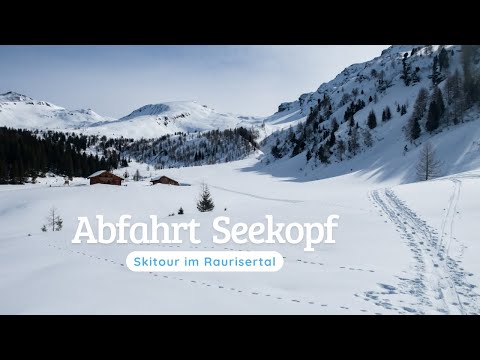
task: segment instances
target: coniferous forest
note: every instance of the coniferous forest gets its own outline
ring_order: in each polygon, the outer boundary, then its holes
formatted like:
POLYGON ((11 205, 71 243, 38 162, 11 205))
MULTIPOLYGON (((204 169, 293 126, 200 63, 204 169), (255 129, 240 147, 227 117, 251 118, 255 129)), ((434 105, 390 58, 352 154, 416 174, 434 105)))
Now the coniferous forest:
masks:
POLYGON ((158 168, 192 166, 237 160, 245 157, 259 146, 254 142, 257 135, 254 131, 240 127, 232 130, 215 130, 203 133, 166 135, 156 139, 147 139, 109 138, 102 136, 48 131, 44 132, 15 129, 1 127, 0 132, 0 184, 22 184, 26 182, 35 182, 37 178, 51 174, 69 177, 86 177, 99 170, 110 170, 128 166, 129 161, 133 159, 151 164, 158 168))
POLYGON ((198 166, 208 164, 213 164, 232 161, 242 159, 259 147, 256 141, 258 135, 255 130, 240 127, 235 129, 215 130, 195 134, 178 133, 174 136, 166 135, 156 139, 142 139, 128 143, 123 140, 122 153, 123 160, 127 157, 141 162, 145 162, 153 166, 158 169, 178 167, 198 166))
POLYGON ((116 151, 112 151, 101 157, 87 154, 86 150, 92 139, 83 135, 59 133, 50 131, 41 134, 27 130, 11 129, 0 126, 0 184, 22 184, 28 181, 34 182, 37 177, 45 177, 47 173, 52 173, 65 176, 70 178, 74 176, 85 177, 96 171, 103 169, 113 169, 118 167, 119 161, 116 151))

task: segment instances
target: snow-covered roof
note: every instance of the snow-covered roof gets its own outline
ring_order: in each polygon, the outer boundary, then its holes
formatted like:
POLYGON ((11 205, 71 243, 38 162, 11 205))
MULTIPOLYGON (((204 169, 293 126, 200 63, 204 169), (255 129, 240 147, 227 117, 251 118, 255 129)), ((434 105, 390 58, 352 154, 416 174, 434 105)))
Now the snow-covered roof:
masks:
POLYGON ((94 173, 87 177, 90 178, 95 177, 107 171, 108 170, 101 170, 99 171, 98 171, 94 173))
MULTIPOLYGON (((88 178, 92 178, 100 175, 105 172, 109 172, 106 170, 101 170, 99 171, 98 171, 94 173, 89 176, 88 177, 88 178)), ((112 174, 117 177, 123 180, 124 180, 124 178, 115 174, 112 171, 111 175, 112 174)))
POLYGON ((151 181, 156 181, 160 179, 160 178, 164 176, 165 175, 161 175, 151 178, 151 181))

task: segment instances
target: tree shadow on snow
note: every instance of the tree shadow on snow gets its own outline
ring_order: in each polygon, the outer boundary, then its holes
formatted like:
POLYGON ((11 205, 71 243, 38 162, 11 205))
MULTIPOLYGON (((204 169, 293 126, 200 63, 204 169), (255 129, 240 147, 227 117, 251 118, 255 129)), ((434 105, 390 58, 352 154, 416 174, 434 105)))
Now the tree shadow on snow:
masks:
POLYGON ((277 178, 281 181, 294 182, 307 182, 319 180, 351 174, 364 179, 365 181, 386 182, 390 181, 401 184, 416 182, 416 166, 418 159, 417 148, 404 156, 399 156, 392 158, 391 154, 378 154, 373 157, 371 152, 363 153, 352 159, 345 160, 341 162, 337 161, 327 165, 320 164, 312 169, 312 165, 307 164, 302 153, 295 158, 283 160, 267 165, 261 162, 256 163, 252 166, 239 169, 243 172, 252 172, 265 175, 269 175, 277 178))

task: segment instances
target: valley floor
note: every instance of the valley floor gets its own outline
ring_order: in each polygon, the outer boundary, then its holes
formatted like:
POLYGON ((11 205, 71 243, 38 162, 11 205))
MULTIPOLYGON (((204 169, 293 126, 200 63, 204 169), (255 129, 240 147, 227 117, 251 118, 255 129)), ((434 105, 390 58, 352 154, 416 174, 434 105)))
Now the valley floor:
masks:
MULTIPOLYGON (((480 284, 480 244, 478 240, 480 209, 480 171, 463 173, 427 182, 388 187, 374 181, 369 175, 356 173, 318 181, 300 182, 244 170, 252 167, 258 160, 251 158, 237 162, 210 166, 152 171, 150 175, 164 174, 190 186, 150 186, 148 182, 128 182, 122 187, 102 185, 89 186, 84 179, 75 179, 70 186, 63 186, 63 181, 47 179, 40 185, 0 186, 0 313, 8 314, 399 314, 479 314, 480 300, 477 288, 480 284), (125 267, 125 257, 133 250, 276 250, 284 256, 285 266, 277 273, 133 273, 125 267), (261 223, 267 214, 273 215, 276 222, 323 222, 331 214, 339 214, 339 227, 333 231, 336 244, 318 244, 314 253, 303 252, 303 245, 237 245, 233 243, 218 245, 212 243, 211 220, 220 215, 229 216, 232 222, 261 223), (202 244, 148 245, 118 244, 71 244, 80 216, 88 216, 93 225, 96 214, 103 214, 106 221, 115 221, 123 214, 132 214, 132 221, 148 222, 149 215, 156 215, 164 222, 187 222, 194 218, 202 224, 198 232, 202 244), (212 213, 199 213, 195 207, 200 185, 203 181, 209 185, 216 207, 212 213), (56 206, 64 220, 63 231, 42 233, 40 229, 51 205, 56 206), (181 206, 185 211, 185 215, 176 215, 181 206)), ((143 174, 150 174, 145 165, 133 165, 140 167, 143 174)))

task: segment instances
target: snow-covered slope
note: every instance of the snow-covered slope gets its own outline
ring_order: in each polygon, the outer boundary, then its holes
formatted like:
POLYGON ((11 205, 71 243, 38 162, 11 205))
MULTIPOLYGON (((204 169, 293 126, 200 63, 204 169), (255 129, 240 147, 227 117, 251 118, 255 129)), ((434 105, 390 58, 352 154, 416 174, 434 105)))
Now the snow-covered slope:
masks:
MULTIPOLYGON (((298 101, 279 105, 279 112, 265 119, 247 118, 218 114, 213 110, 185 102, 146 106, 111 124, 98 124, 84 130, 113 136, 154 137, 165 133, 208 130, 224 121, 229 125, 251 123, 263 130, 265 154, 260 157, 259 152, 243 160, 213 165, 163 169, 132 161, 129 167, 113 170, 119 175, 138 172, 147 180, 135 182, 126 177, 125 186, 89 185, 86 179, 75 178, 67 187, 61 177, 40 178, 38 184, 0 185, 0 314, 367 314, 480 314, 480 274, 478 230, 480 187, 480 124, 478 107, 469 107, 455 125, 450 119, 431 132, 425 130, 425 117, 421 121, 422 134, 411 143, 405 139, 404 127, 413 114, 413 104, 422 86, 432 95, 431 64, 438 47, 403 45, 389 48, 379 57, 366 63, 353 65, 314 93, 302 95, 298 101), (276 250, 284 257, 284 267, 276 273, 132 273, 125 265, 126 255, 135 250, 235 251, 256 250, 276 250), (194 218, 201 223, 198 233, 201 244, 192 244, 185 238, 182 244, 72 244, 79 216, 87 216, 92 224, 100 213, 109 222, 116 222, 122 214, 132 214, 132 222, 148 223, 152 213, 165 223, 188 222, 194 218), (267 213, 280 223, 321 223, 331 214, 340 215, 339 226, 334 231, 335 244, 318 243, 315 252, 304 252, 302 244, 213 244, 212 220, 219 216, 229 216, 232 224, 264 222, 267 213), (421 144, 430 141, 442 163, 443 177, 423 182, 413 182, 421 144), (356 154, 347 150, 342 159, 337 157, 337 139, 347 141, 358 124, 361 144, 356 154), (215 206, 212 212, 200 213, 195 209, 201 183, 208 184, 215 206), (41 227, 52 204, 63 219, 63 230, 43 232, 41 227), (402 78, 402 60, 408 50, 408 64, 419 77, 407 87, 402 78), (315 130, 306 126, 310 112, 319 102, 323 104, 320 113, 324 117, 315 130), (330 139, 333 132, 336 143, 329 148, 329 164, 320 161, 314 153, 330 139), (376 112, 378 126, 369 130, 373 143, 368 147, 364 141, 368 113, 376 112), (150 185, 148 179, 164 174, 185 186, 150 185), (366 105, 354 114, 354 125, 343 118, 348 106, 361 99, 366 105), (295 157, 290 155, 301 138, 306 145, 295 157), (383 122, 381 114, 388 105, 392 112, 392 119, 383 122), (272 159, 271 146, 278 146, 283 157, 272 159), (339 128, 325 136, 335 117, 339 128), (315 155, 308 162, 306 154, 309 150, 315 155), (405 113, 397 112, 397 107, 405 107, 405 113), (177 214, 181 206, 185 213, 177 214)), ((447 46, 450 58, 449 74, 460 67, 460 46, 447 46)), ((5 103, 33 101, 17 94, 7 94, 5 103)), ((146 150, 152 150, 153 142, 145 141, 146 150)), ((445 82, 439 84, 446 98, 445 82)), ((192 142, 196 151, 201 142, 192 142)))
MULTIPOLYGON (((277 176, 290 177, 302 182, 328 178, 350 173, 367 174, 372 177, 387 184, 394 185, 413 182, 417 180, 416 168, 421 150, 421 142, 418 142, 417 146, 408 144, 409 150, 404 153, 405 139, 402 132, 402 122, 390 122, 384 133, 374 138, 379 144, 365 150, 353 158, 334 162, 328 165, 321 165, 307 164, 305 154, 301 154, 293 158, 286 157, 267 165, 259 163, 254 166, 256 170, 277 176)), ((480 169, 480 130, 479 121, 470 121, 450 128, 428 139, 434 148, 438 159, 442 161, 441 175, 455 174, 460 172, 480 169)))
POLYGON ((205 105, 201 105, 195 102, 189 101, 178 101, 158 104, 154 104, 146 105, 121 118, 116 121, 105 124, 98 124, 86 130, 91 134, 100 134, 112 137, 147 138, 156 138, 168 134, 174 134, 179 132, 188 133, 199 132, 211 130, 221 130, 245 126, 249 127, 261 123, 261 119, 241 117, 235 115, 219 113, 205 105))
POLYGON ((384 50, 380 56, 365 63, 351 65, 329 82, 322 84, 317 91, 301 95, 297 101, 281 104, 277 113, 265 120, 266 124, 275 124, 287 121, 287 127, 270 135, 264 140, 262 149, 265 154, 261 164, 255 165, 257 170, 279 176, 288 176, 303 181, 332 177, 353 172, 363 172, 395 184, 416 181, 415 168, 418 162, 421 145, 428 141, 434 145, 438 157, 442 162, 441 174, 445 175, 480 168, 480 110, 476 104, 463 114, 459 124, 454 124, 453 105, 446 89, 446 78, 456 72, 462 73, 462 47, 457 45, 445 46, 450 66, 440 72, 441 80, 438 86, 442 92, 446 110, 438 129, 430 132, 426 130, 427 111, 420 121, 421 135, 413 141, 407 139, 405 129, 413 113, 416 99, 420 89, 425 88, 428 93, 427 109, 434 92, 431 76, 433 59, 438 56, 441 48, 437 46, 413 45, 397 45, 384 50), (353 122, 358 132, 358 150, 349 151, 352 128, 352 123, 345 115, 349 106, 362 101, 364 106, 353 114, 353 122), (403 79, 404 71, 404 60, 408 66, 412 79, 407 87, 403 79), (370 111, 375 112, 377 125, 372 129, 366 124, 370 111), (382 122, 382 113, 388 106, 391 111, 392 118, 382 122), (340 139, 346 147, 345 152, 339 157, 338 146, 340 139), (307 120, 309 114, 318 110, 310 124, 307 120), (366 134, 371 136, 371 144, 366 145, 366 134), (273 156, 272 147, 277 147, 279 155, 273 156), (338 130, 332 129, 335 121, 338 125, 338 130), (323 160, 318 154, 323 148, 323 160), (307 161, 307 152, 312 157, 307 161), (297 126, 288 128, 296 122, 297 126))
MULTIPOLYGON (((480 275, 478 232, 480 174, 472 172, 433 181, 384 188, 385 184, 367 173, 358 173, 306 183, 294 182, 249 171, 257 160, 253 157, 242 161, 198 167, 158 170, 134 163, 128 169, 132 174, 137 167, 145 176, 165 175, 191 186, 149 186, 148 181, 126 182, 127 186, 87 185, 86 179, 76 179, 67 187, 62 179, 42 179, 43 184, 0 186, 0 314, 9 314, 336 314, 478 314, 480 310, 478 291, 480 275), (284 256, 284 267, 276 273, 133 273, 125 266, 125 257, 133 250, 210 250, 275 250, 284 256), (277 222, 298 223, 323 221, 329 214, 339 214, 339 226, 333 234, 337 244, 317 244, 315 252, 304 252, 302 244, 214 244, 211 240, 214 232, 210 225, 216 216, 229 216, 233 223, 241 222, 251 224, 264 221, 266 214, 271 214, 277 222), (162 222, 188 222, 194 218, 202 224, 197 233, 202 244, 191 244, 187 239, 181 244, 71 244, 80 216, 87 216, 93 225, 97 214, 105 215, 105 221, 117 221, 122 214, 132 214, 132 222, 148 222, 150 214, 156 214, 162 222), (201 181, 208 183, 216 208, 210 213, 199 213, 195 206, 201 181), (43 233, 40 228, 49 209, 54 204, 64 221, 63 231, 43 233), (183 215, 176 215, 180 206, 186 211, 183 215)), ((121 175, 125 169, 118 169, 117 174, 121 175)))
POLYGON ((113 119, 101 116, 90 109, 69 110, 46 101, 35 100, 27 96, 13 92, 8 92, 0 95, 0 126, 4 126, 14 128, 19 128, 49 130, 66 130, 81 129, 100 122, 108 122, 113 119))
MULTIPOLYGON (((287 114, 289 120, 297 119, 308 115, 312 106, 316 105, 319 99, 321 100, 325 94, 329 96, 334 104, 339 104, 342 97, 346 94, 350 94, 354 88, 357 88, 365 93, 350 97, 352 100, 360 95, 365 95, 361 98, 367 98, 374 93, 377 87, 380 74, 383 70, 383 80, 389 84, 388 87, 392 85, 401 85, 401 61, 406 53, 410 54, 413 48, 418 48, 422 49, 414 53, 415 67, 419 66, 421 72, 425 75, 430 69, 434 51, 439 48, 436 46, 426 49, 425 45, 394 45, 384 50, 381 55, 364 63, 350 65, 340 73, 332 80, 321 84, 315 92, 307 93, 302 94, 296 101, 283 103, 279 105, 279 111, 271 117, 267 118, 266 121, 272 121, 287 114), (376 75, 371 74, 373 69, 376 75)), ((458 51, 459 46, 447 46, 448 49, 458 51)), ((338 106, 336 110, 346 109, 345 105, 338 106)))

